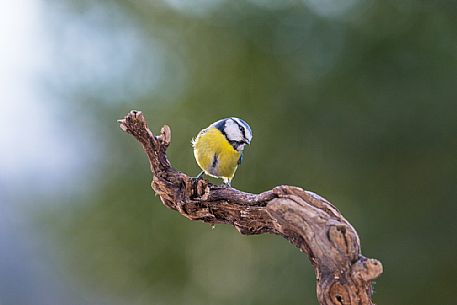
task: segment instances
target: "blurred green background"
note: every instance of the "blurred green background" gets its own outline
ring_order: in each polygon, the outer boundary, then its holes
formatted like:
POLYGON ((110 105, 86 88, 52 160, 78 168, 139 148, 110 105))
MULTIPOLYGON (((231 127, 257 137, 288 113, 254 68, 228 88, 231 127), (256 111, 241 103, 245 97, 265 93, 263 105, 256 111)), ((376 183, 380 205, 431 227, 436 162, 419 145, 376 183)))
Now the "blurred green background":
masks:
POLYGON ((453 292, 457 270, 456 180, 457 174, 457 6, 453 1, 335 0, 240 1, 218 0, 147 0, 125 1, 30 0, 2 4, 0 16, 0 112, 0 305, 45 304, 263 304, 317 304, 314 274, 308 259, 288 242, 274 235, 242 236, 231 227, 192 222, 165 208, 149 187, 151 176, 146 158, 136 140, 120 131, 116 120, 132 109, 143 110, 153 132, 169 123, 174 136, 168 154, 173 166, 193 176, 200 172, 194 161, 190 141, 200 129, 223 117, 239 116, 253 127, 254 138, 232 184, 243 191, 260 192, 281 184, 296 185, 320 194, 336 205, 359 232, 364 255, 382 260, 384 273, 375 285, 374 301, 378 304, 456 304, 453 292))

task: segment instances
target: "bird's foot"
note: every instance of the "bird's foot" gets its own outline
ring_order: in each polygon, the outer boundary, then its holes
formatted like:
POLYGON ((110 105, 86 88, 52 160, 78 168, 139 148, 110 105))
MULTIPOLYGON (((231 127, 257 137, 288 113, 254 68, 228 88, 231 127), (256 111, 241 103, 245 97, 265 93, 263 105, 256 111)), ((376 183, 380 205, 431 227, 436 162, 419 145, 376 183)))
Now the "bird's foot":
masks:
POLYGON ((221 186, 221 187, 226 188, 231 188, 231 180, 225 179, 224 180, 224 181, 222 185, 221 186))

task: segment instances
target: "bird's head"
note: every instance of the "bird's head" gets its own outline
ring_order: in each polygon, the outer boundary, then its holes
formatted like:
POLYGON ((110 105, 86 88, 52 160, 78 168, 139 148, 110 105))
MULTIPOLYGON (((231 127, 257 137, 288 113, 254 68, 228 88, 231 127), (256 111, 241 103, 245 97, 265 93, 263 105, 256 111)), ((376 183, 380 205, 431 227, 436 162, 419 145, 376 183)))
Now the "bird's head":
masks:
POLYGON ((250 126, 243 120, 239 118, 231 117, 233 118, 228 118, 220 120, 212 125, 217 128, 222 132, 230 143, 235 149, 239 151, 243 151, 246 144, 249 145, 252 139, 252 132, 250 126))

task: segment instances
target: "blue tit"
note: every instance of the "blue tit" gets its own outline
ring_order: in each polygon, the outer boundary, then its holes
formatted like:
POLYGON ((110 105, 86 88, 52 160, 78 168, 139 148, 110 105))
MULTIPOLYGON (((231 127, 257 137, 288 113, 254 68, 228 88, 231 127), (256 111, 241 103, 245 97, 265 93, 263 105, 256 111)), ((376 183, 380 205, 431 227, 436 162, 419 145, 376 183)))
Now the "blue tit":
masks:
POLYGON ((243 157, 243 151, 246 144, 250 144, 252 137, 252 132, 250 126, 242 119, 232 117, 220 120, 212 124, 207 128, 200 131, 195 139, 191 140, 194 151, 194 155, 198 165, 203 170, 198 177, 204 173, 210 176, 223 179, 224 183, 229 186, 237 168, 241 162, 243 157))

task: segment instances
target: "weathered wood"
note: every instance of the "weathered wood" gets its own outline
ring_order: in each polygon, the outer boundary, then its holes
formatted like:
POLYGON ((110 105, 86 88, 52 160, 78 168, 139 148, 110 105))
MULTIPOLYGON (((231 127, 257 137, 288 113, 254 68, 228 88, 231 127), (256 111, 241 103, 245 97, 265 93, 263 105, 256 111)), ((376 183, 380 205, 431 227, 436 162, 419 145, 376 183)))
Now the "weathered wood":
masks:
POLYGON ((213 224, 231 224, 242 234, 253 234, 270 233, 283 236, 308 256, 315 270, 317 283, 317 296, 321 305, 371 305, 372 283, 382 272, 382 265, 378 260, 365 258, 361 254, 359 238, 355 230, 334 205, 318 195, 300 188, 288 186, 280 186, 260 194, 245 193, 235 189, 213 185, 202 179, 197 180, 171 167, 166 155, 166 150, 171 140, 171 129, 167 126, 163 127, 159 136, 155 136, 149 129, 142 113, 138 111, 132 111, 119 122, 123 130, 133 135, 142 145, 148 157, 154 177, 151 186, 165 205, 191 220, 199 220, 213 224))

